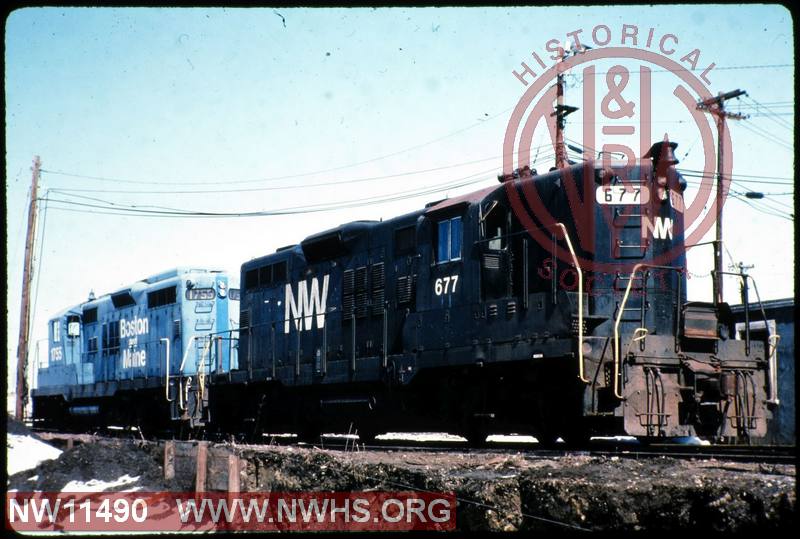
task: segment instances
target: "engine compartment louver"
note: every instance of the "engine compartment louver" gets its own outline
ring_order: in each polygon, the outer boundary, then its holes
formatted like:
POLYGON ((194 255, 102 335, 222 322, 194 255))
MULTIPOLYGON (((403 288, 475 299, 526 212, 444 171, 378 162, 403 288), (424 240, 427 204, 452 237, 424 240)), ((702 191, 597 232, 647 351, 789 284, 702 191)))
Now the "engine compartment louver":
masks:
POLYGON ((353 293, 355 288, 355 281, 354 270, 350 269, 343 272, 343 286, 342 284, 343 295, 348 295, 353 293))
POLYGON ((385 274, 384 263, 382 262, 373 265, 371 269, 372 275, 372 289, 378 289, 383 288, 385 283, 385 274))
POLYGON ((385 295, 384 289, 380 289, 378 290, 374 290, 372 296, 372 302, 371 311, 373 315, 382 315, 384 307, 385 295))
POLYGON ((367 300, 367 296, 366 292, 358 292, 355 296, 355 313, 357 318, 363 318, 367 316, 367 307, 368 309, 367 300))
POLYGON ((397 304, 404 304, 411 303, 414 296, 414 286, 416 279, 416 275, 411 275, 407 276, 398 277, 396 288, 397 304))
POLYGON ((355 290, 358 292, 366 291, 367 287, 367 266, 363 266, 355 269, 355 290))

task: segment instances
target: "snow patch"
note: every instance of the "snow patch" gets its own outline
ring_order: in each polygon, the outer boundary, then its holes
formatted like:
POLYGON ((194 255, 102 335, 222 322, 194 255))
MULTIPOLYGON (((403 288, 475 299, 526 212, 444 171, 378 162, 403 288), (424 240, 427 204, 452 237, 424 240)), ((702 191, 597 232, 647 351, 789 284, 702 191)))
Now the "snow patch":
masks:
POLYGON ((488 442, 511 443, 538 443, 538 440, 533 436, 527 435, 523 435, 512 434, 508 435, 490 435, 487 439, 488 442))
POLYGON ((9 434, 7 436, 7 474, 12 475, 22 471, 35 468, 43 461, 56 459, 61 455, 62 451, 39 440, 29 435, 9 434))
POLYGON ((617 436, 601 436, 591 437, 591 441, 600 441, 621 442, 635 444, 640 444, 640 441, 636 437, 632 436, 622 435, 617 436))
POLYGON ((376 439, 381 440, 401 440, 424 441, 455 442, 466 442, 467 440, 463 437, 446 433, 389 433, 376 436, 376 439))
MULTIPOLYGON (((137 482, 141 476, 130 477, 127 473, 116 480, 111 482, 94 479, 83 481, 73 480, 69 482, 62 488, 62 492, 101 492, 108 489, 137 482)), ((127 491, 137 491, 140 487, 135 487, 127 491)))
POLYGON ((673 442, 683 445, 698 446, 708 446, 712 444, 708 440, 704 440, 696 436, 688 436, 686 437, 682 437, 674 438, 673 442))

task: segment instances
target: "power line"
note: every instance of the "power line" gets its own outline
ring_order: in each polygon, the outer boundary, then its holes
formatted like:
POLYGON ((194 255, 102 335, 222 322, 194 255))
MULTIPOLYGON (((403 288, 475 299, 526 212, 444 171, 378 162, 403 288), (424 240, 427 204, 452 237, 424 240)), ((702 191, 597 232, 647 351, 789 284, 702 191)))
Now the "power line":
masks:
MULTIPOLYGON (((763 65, 726 66, 714 66, 713 71, 741 70, 758 69, 777 69, 790 67, 794 68, 794 64, 767 64, 763 65)), ((652 73, 665 73, 694 72, 695 70, 682 66, 677 69, 653 69, 649 71, 652 73)), ((639 75, 638 71, 630 71, 630 75, 639 75)), ((596 72, 595 75, 601 75, 608 74, 608 72, 596 72)))
POLYGON ((730 193, 730 196, 737 200, 743 202, 755 210, 767 215, 780 218, 785 219, 789 221, 794 221, 793 215, 778 211, 772 211, 755 205, 748 199, 740 196, 734 193, 730 193))
MULTIPOLYGON (((791 210, 794 208, 787 204, 775 199, 767 198, 757 198, 753 199, 758 203, 762 204, 767 207, 772 207, 777 210, 776 206, 781 206, 787 210, 791 210)), ((731 190, 731 192, 739 196, 743 196, 749 198, 746 192, 742 192, 736 191, 731 190)), ((767 193, 758 193, 762 195, 767 195, 767 193)))
POLYGON ((757 102, 760 104, 752 103, 743 103, 738 105, 739 108, 750 108, 760 106, 782 107, 793 106, 795 101, 789 100, 784 100, 782 101, 765 101, 757 102))
MULTIPOLYGON (((793 210, 793 207, 778 200, 768 199, 748 199, 747 201, 749 205, 758 204, 763 205, 763 207, 781 213, 783 217, 787 217, 790 215, 786 211, 776 207, 773 204, 784 207, 789 210, 793 210)), ((747 192, 741 192, 730 189, 728 192, 729 196, 736 198, 747 197, 747 192)), ((700 182, 688 181, 686 182, 693 187, 698 187, 702 185, 700 182)), ((773 195, 773 193, 766 192, 762 195, 773 195)), ((731 181, 732 184, 736 184, 738 185, 736 181, 731 181)), ((785 194, 794 194, 792 193, 782 193, 785 194)))
MULTIPOLYGON (((733 175, 731 180, 738 183, 762 185, 779 185, 784 186, 793 185, 793 182, 789 181, 775 181, 763 180, 747 179, 743 178, 739 175, 733 175)), ((682 176, 703 179, 714 179, 714 176, 701 171, 692 171, 688 169, 678 169, 682 176)))
MULTIPOLYGON (((266 182, 310 176, 347 169, 393 157, 436 143, 482 125, 511 111, 515 107, 511 107, 465 127, 429 141, 386 154, 340 166, 301 173, 296 173, 285 175, 254 179, 242 180, 231 180, 222 182, 228 184, 240 184, 266 182)), ((57 170, 42 169, 42 172, 58 175, 100 181, 148 185, 161 185, 168 183, 175 185, 207 185, 221 182, 190 182, 129 180, 101 176, 87 175, 57 170)))
MULTIPOLYGON (((295 184, 284 186, 235 189, 189 190, 124 190, 102 189, 88 189, 54 188, 53 191, 58 193, 77 192, 134 194, 199 194, 274 191, 300 189, 314 187, 323 187, 367 182, 408 176, 451 169, 501 158, 503 155, 499 155, 466 162, 444 165, 432 168, 407 171, 391 174, 351 179, 347 179, 307 184, 295 184)), ((121 183, 128 183, 122 179, 121 183)))
POLYGON ((399 192, 388 195, 376 196, 334 203, 328 203, 249 212, 214 212, 183 209, 159 210, 149 210, 138 207, 91 204, 59 199, 49 199, 53 202, 74 206, 121 212, 132 215, 187 217, 246 217, 299 214, 350 208, 368 205, 392 202, 424 195, 433 194, 485 181, 493 176, 483 176, 476 178, 476 176, 497 170, 493 168, 486 171, 461 178, 450 183, 430 188, 399 192))
MULTIPOLYGON (((732 178, 740 179, 741 178, 751 178, 773 180, 785 180, 785 182, 759 182, 742 179, 738 181, 746 181, 749 183, 773 183, 777 184, 794 183, 794 178, 775 176, 745 174, 741 173, 731 174, 732 178)), ((692 169, 680 168, 675 169, 685 176, 693 176, 706 178, 705 171, 692 169)), ((595 154, 595 148, 588 147, 580 142, 566 137, 565 140, 575 145, 579 146, 586 152, 587 150, 595 154)))
POLYGON ((751 97, 747 96, 752 105, 754 105, 756 111, 763 111, 767 114, 767 118, 771 119, 775 123, 791 131, 794 127, 782 118, 777 116, 775 112, 768 106, 764 104, 757 101, 751 97))
POLYGON ((775 138, 772 134, 757 126, 743 122, 736 124, 775 145, 794 152, 794 149, 792 145, 782 139, 775 138))
MULTIPOLYGON (((483 176, 497 169, 493 168, 466 176, 437 186, 394 193, 387 195, 377 195, 354 200, 291 207, 278 209, 247 212, 215 212, 142 205, 125 205, 102 199, 64 193, 71 197, 91 200, 100 204, 91 204, 69 200, 49 198, 49 202, 92 209, 82 211, 100 214, 155 217, 186 217, 195 218, 248 217, 297 214, 336 210, 378 204, 388 203, 442 192, 478 183, 494 176, 483 176)), ((539 157, 537 162, 551 158, 553 154, 548 152, 539 157)), ((55 210, 70 210, 74 212, 81 211, 61 206, 51 206, 55 210)))

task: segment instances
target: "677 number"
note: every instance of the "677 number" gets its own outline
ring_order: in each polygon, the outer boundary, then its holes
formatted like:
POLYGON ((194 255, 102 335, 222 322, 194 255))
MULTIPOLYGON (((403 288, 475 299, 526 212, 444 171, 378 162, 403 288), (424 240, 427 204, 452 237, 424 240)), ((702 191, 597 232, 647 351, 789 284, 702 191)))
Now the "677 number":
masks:
POLYGON ((435 279, 434 289, 435 295, 440 296, 443 294, 455 293, 458 280, 459 276, 456 275, 439 278, 435 279))

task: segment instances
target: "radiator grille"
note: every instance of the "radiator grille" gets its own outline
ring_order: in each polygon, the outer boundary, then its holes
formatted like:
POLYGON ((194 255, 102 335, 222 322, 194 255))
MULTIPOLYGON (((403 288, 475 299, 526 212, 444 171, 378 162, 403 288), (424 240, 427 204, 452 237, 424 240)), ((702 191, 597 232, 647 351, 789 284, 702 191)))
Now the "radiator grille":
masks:
POLYGON ((382 315, 384 306, 385 295, 384 288, 379 290, 374 290, 372 296, 372 302, 371 311, 373 315, 382 315))
POLYGON ((343 295, 353 294, 355 286, 354 283, 354 270, 350 269, 344 271, 343 276, 343 295))
POLYGON ((411 302, 414 296, 414 284, 416 279, 416 275, 412 276, 403 276, 398 278, 396 288, 398 304, 406 304, 411 302))
POLYGON ((355 288, 356 292, 361 292, 367 290, 367 267, 363 266, 356 269, 355 274, 355 288))
POLYGON ((366 317, 368 305, 367 304, 367 296, 366 292, 358 292, 355 296, 355 313, 357 318, 362 318, 366 317))
POLYGON ((354 295, 348 295, 343 297, 342 306, 343 316, 346 320, 353 316, 354 308, 354 295))
POLYGON ((385 283, 385 276, 384 263, 382 262, 373 265, 371 269, 372 271, 372 289, 378 289, 383 288, 385 283))

